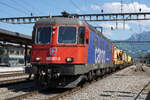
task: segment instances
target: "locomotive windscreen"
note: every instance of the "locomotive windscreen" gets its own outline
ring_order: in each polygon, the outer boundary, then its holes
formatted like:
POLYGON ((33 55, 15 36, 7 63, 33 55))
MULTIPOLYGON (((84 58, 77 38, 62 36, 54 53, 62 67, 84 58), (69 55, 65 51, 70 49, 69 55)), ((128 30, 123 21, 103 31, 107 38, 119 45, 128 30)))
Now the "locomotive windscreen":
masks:
POLYGON ((36 43, 39 44, 49 44, 51 40, 51 36, 52 28, 50 27, 40 27, 37 29, 36 36, 36 43))
POLYGON ((58 43, 63 44, 75 44, 76 42, 76 27, 64 26, 60 26, 59 28, 58 39, 58 43))

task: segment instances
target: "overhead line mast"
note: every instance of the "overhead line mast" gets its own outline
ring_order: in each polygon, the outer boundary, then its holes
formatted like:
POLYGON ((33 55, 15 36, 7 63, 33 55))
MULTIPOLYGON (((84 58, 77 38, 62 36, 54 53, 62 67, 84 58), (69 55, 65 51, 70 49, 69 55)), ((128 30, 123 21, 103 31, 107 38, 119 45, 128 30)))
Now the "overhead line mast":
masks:
POLYGON ((97 14, 70 14, 66 12, 62 12, 62 15, 54 16, 38 16, 24 17, 20 17, 4 18, 0 18, 0 22, 3 22, 13 24, 29 24, 34 23, 40 19, 42 18, 57 17, 69 17, 80 18, 81 20, 92 21, 129 21, 133 20, 131 21, 136 20, 150 20, 150 12, 146 12, 130 13, 113 13, 97 14))

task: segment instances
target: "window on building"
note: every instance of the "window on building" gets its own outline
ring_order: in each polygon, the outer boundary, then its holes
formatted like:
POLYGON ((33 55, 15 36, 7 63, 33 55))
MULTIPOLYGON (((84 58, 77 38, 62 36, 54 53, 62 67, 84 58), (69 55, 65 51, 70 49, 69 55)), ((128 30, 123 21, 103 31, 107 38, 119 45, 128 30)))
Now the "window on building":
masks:
POLYGON ((10 50, 10 54, 14 54, 14 50, 10 50))
POLYGON ((0 56, 0 63, 2 63, 2 58, 0 56))
POLYGON ((21 50, 16 50, 16 55, 19 55, 19 51, 21 50))
POLYGON ((8 53, 8 50, 6 48, 5 50, 5 55, 9 54, 8 53))
POLYGON ((4 49, 2 48, 0 48, 0 55, 3 55, 4 53, 4 49))

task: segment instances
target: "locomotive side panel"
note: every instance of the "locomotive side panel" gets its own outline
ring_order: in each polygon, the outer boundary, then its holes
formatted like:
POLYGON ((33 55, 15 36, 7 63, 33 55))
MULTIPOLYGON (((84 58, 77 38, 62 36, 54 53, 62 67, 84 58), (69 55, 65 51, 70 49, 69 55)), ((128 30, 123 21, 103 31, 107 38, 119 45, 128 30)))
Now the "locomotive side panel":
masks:
POLYGON ((109 67, 110 63, 112 66, 112 44, 110 43, 102 37, 95 33, 94 31, 90 30, 89 46, 88 53, 88 57, 87 64, 96 64, 98 68, 99 67, 103 67, 101 68, 105 67, 109 67))

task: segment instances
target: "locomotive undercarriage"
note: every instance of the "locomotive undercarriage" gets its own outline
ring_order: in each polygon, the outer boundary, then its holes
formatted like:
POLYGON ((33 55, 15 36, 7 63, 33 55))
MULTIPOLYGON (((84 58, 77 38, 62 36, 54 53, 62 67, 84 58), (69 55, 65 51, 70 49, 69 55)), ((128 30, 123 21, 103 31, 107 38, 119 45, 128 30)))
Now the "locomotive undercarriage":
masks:
POLYGON ((101 76, 107 73, 109 73, 113 71, 115 67, 112 66, 114 65, 104 65, 86 64, 81 64, 77 65, 69 64, 32 64, 32 66, 30 67, 26 67, 26 73, 33 74, 34 74, 34 79, 38 81, 38 83, 40 83, 46 85, 50 85, 50 87, 61 88, 73 88, 75 87, 86 80, 89 81, 90 81, 97 77, 97 76, 101 76))

